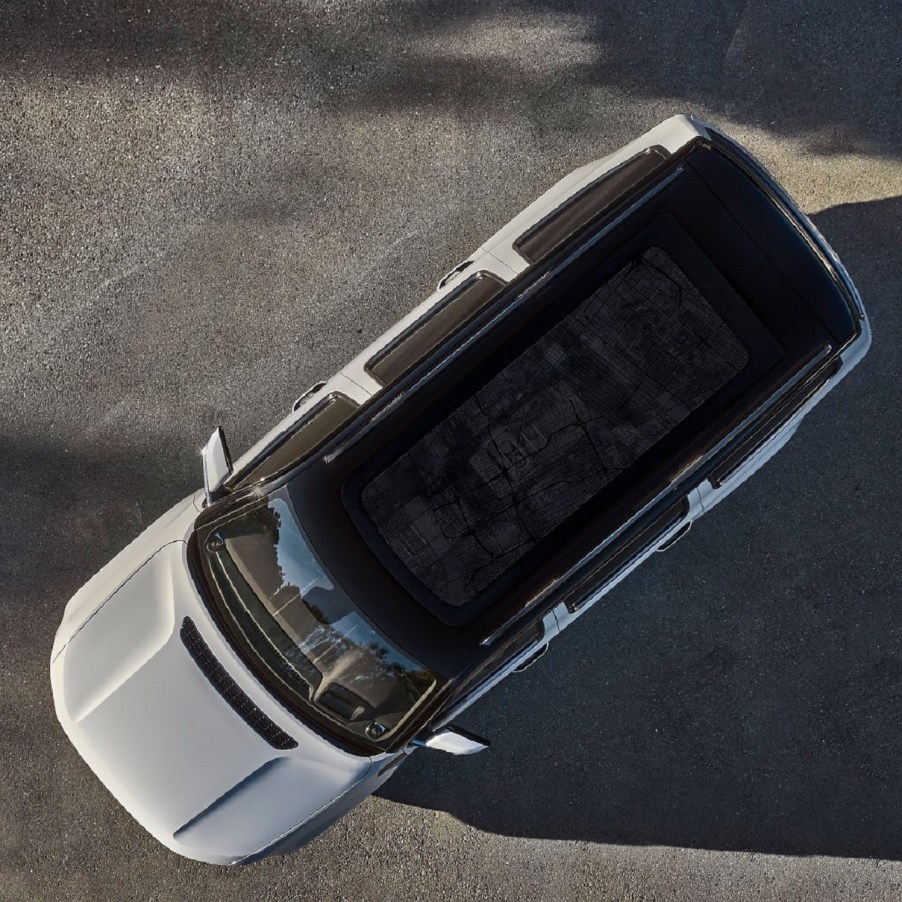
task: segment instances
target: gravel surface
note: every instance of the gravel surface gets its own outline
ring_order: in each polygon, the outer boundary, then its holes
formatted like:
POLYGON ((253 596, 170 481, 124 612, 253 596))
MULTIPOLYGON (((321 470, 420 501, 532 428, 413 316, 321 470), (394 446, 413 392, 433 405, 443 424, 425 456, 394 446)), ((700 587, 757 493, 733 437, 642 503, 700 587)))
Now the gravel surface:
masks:
POLYGON ((60 3, 8 0, 0 33, 0 589, 0 898, 4 900, 585 899, 902 899, 902 639, 899 470, 902 247, 902 26, 896 1, 608 0, 595 4, 406 2, 60 3), (748 144, 808 210, 849 266, 872 316, 875 339, 870 357, 808 420, 784 453, 666 555, 657 556, 556 642, 541 662, 479 703, 463 724, 492 738, 493 751, 468 760, 421 752, 374 798, 298 854, 235 871, 179 860, 145 834, 87 770, 55 722, 48 676, 50 646, 67 598, 138 531, 201 482, 198 448, 217 422, 225 426, 236 454, 273 424, 307 385, 337 368, 428 293, 438 278, 561 175, 620 146, 674 112, 707 116, 748 144))

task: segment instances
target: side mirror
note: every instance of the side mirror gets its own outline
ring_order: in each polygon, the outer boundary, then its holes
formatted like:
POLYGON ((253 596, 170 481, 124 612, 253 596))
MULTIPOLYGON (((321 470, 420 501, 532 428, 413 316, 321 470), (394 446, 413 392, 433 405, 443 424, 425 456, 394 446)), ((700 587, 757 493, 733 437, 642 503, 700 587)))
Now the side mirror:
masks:
POLYGON ((222 428, 217 426, 202 451, 202 456, 204 476, 204 484, 207 503, 210 504, 220 496, 225 482, 232 472, 232 462, 222 428))
POLYGON ((429 735, 424 739, 413 740, 413 746, 432 748, 456 755, 468 755, 480 752, 490 747, 490 743, 486 740, 479 737, 462 729, 451 726, 447 726, 439 729, 429 735))

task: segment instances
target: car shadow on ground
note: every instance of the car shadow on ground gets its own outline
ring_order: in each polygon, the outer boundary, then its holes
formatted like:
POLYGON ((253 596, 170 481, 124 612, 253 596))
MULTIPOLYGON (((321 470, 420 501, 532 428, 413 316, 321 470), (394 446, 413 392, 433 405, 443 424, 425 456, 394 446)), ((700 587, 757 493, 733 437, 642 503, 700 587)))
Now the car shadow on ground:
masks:
POLYGON ((807 420, 793 442, 757 476, 693 529, 683 542, 641 568, 559 639, 541 661, 485 697, 460 723, 492 739, 493 750, 469 759, 419 752, 379 792, 386 799, 445 811, 483 830, 516 836, 799 854, 900 858, 902 847, 902 735, 898 716, 902 695, 902 612, 899 607, 898 444, 902 429, 898 399, 902 314, 897 288, 902 282, 902 197, 835 207, 813 217, 851 271, 868 308, 876 337, 869 358, 807 420))

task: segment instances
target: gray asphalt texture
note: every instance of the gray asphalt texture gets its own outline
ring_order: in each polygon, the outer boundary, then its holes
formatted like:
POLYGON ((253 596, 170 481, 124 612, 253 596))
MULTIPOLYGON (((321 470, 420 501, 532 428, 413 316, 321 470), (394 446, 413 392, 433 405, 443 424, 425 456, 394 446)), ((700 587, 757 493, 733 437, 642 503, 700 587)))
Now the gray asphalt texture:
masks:
POLYGON ((902 249, 902 20, 895 0, 782 3, 778 0, 605 0, 596 4, 416 2, 57 3, 11 0, 3 5, 0 44, 0 894, 2 900, 739 899, 902 899, 902 633, 899 464, 902 249), (145 525, 201 482, 198 447, 219 422, 238 453, 280 418, 303 388, 332 372, 428 293, 439 277, 560 176, 683 110, 709 118, 740 138, 771 167, 845 259, 871 313, 876 338, 869 359, 810 416, 789 448, 667 554, 655 557, 556 642, 542 661, 477 704, 462 724, 493 739, 492 752, 465 760, 420 752, 379 794, 298 854, 235 871, 180 860, 145 835, 80 761, 55 721, 47 673, 51 642, 67 598, 145 525))

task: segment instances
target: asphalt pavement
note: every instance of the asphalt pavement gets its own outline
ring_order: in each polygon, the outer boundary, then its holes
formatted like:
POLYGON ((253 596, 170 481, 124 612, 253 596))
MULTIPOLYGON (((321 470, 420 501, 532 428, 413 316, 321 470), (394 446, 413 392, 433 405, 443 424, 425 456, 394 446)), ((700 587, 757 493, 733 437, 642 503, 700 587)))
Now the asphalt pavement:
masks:
POLYGON ((896 1, 662 0, 586 3, 369 2, 57 3, 11 0, 2 8, 0 62, 0 900, 745 899, 902 899, 902 641, 900 440, 902 315, 902 22, 896 1), (54 717, 48 674, 50 647, 67 598, 145 525, 202 482, 198 448, 221 422, 237 454, 270 427, 309 384, 331 373, 430 292, 438 278, 561 175, 605 154, 676 112, 692 112, 731 131, 769 165, 843 257, 873 318, 874 344, 869 357, 807 420, 790 446, 668 553, 656 556, 558 640, 539 663, 475 705, 462 724, 492 739, 492 751, 467 760, 420 752, 373 798, 301 852, 230 871, 181 859, 156 844, 116 803, 71 748, 54 717))

